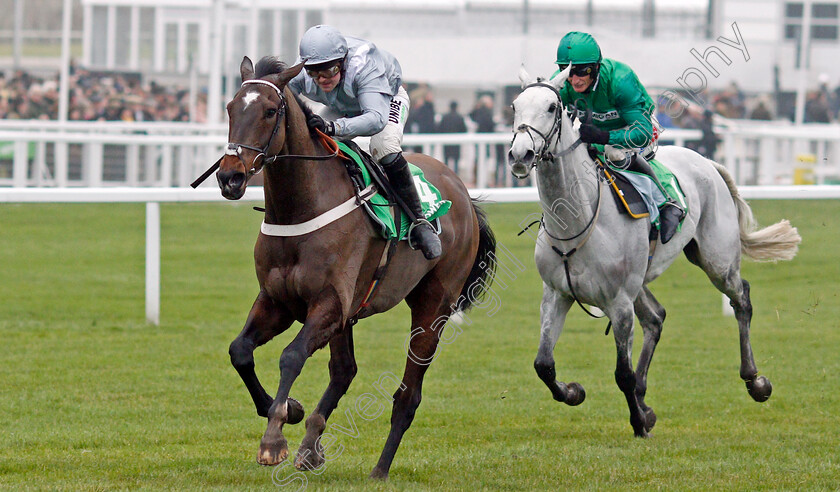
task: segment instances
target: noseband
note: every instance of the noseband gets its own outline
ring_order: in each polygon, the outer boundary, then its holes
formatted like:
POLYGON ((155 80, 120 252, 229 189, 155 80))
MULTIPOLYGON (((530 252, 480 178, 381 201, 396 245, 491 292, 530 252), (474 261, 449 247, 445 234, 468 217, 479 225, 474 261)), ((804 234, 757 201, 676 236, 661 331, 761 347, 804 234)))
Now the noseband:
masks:
POLYGON ((556 157, 563 157, 573 151, 582 143, 579 138, 569 147, 563 150, 556 156, 548 150, 551 146, 551 141, 556 137, 559 143, 559 138, 561 131, 561 122, 563 108, 561 96, 558 89, 552 85, 545 83, 538 79, 537 82, 531 84, 525 87, 523 91, 533 87, 542 87, 550 89, 556 96, 558 104, 558 110, 547 134, 544 134, 532 126, 525 123, 521 124, 516 128, 511 144, 511 146, 518 133, 526 133, 531 140, 534 147, 536 148, 536 144, 533 133, 535 133, 541 137, 543 141, 543 145, 536 154, 535 160, 531 166, 532 169, 537 167, 539 162, 552 160, 556 157))

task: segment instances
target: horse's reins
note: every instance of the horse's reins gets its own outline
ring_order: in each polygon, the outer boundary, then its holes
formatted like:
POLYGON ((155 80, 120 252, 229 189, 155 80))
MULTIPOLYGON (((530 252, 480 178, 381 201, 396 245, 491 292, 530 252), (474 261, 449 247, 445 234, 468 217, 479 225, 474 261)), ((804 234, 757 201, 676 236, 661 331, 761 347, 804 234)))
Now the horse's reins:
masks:
MULTIPOLYGON (((558 89, 552 85, 544 83, 539 79, 534 83, 526 86, 523 90, 533 87, 544 87, 552 90, 560 104, 551 128, 546 135, 530 125, 523 123, 516 129, 516 133, 527 133, 534 144, 533 132, 537 134, 543 139, 543 146, 537 154, 531 169, 536 168, 539 162, 551 160, 564 157, 576 149, 582 142, 579 138, 567 148, 559 152, 556 156, 548 151, 550 140, 555 137, 559 140, 561 129, 560 120, 562 116, 562 99, 558 89)), ((585 313, 594 318, 601 318, 606 315, 597 316, 590 312, 581 302, 576 294, 572 282, 568 262, 570 257, 586 243, 594 230, 594 225, 598 218, 601 206, 601 198, 602 192, 600 179, 596 179, 598 194, 596 209, 592 217, 580 232, 568 238, 561 238, 551 234, 545 224, 544 217, 540 218, 540 225, 549 237, 558 241, 566 241, 575 239, 586 233, 581 243, 565 253, 555 246, 551 245, 552 250, 562 258, 564 266, 564 272, 572 297, 585 313)), ((605 334, 609 333, 611 322, 607 326, 605 334)), ((518 233, 521 235, 530 225, 518 233)))
MULTIPOLYGON (((258 152, 246 173, 249 178, 259 172, 256 168, 258 159, 262 156, 262 165, 271 164, 278 160, 292 159, 309 160, 326 160, 336 157, 339 152, 338 146, 325 134, 319 130, 316 131, 327 150, 332 150, 332 154, 326 155, 305 155, 279 154, 265 158, 279 129, 281 118, 285 115, 287 106, 286 99, 282 91, 273 83, 265 80, 257 79, 243 81, 242 86, 250 84, 259 84, 271 87, 279 96, 281 103, 275 110, 275 125, 266 145, 262 148, 235 142, 228 142, 224 155, 236 156, 245 163, 240 154, 243 148, 258 152)), ((196 188, 220 167, 223 156, 189 186, 196 188)))

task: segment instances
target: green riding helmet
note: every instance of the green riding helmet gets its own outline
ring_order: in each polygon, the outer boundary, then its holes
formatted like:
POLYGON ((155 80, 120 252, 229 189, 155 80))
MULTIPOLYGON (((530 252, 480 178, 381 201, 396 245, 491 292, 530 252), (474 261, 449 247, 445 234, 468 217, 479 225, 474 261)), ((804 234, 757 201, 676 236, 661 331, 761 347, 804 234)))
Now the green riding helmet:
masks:
POLYGON ((561 40, 557 49, 557 59, 556 64, 563 66, 570 64, 575 65, 595 63, 599 63, 602 59, 600 47, 595 39, 590 34, 581 32, 574 31, 566 34, 561 40))

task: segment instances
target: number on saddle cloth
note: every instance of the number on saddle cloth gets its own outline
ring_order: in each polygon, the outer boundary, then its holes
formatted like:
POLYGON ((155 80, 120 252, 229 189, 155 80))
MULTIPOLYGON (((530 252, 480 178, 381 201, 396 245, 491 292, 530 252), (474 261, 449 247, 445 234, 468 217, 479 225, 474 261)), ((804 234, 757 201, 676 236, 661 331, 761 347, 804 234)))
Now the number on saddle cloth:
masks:
MULTIPOLYGON (((387 190, 388 196, 378 193, 369 202, 362 205, 379 231, 383 238, 396 238, 405 239, 411 222, 403 211, 400 222, 400 231, 396 230, 395 222, 390 208, 390 186, 384 173, 368 154, 361 149, 354 141, 339 141, 338 144, 341 151, 357 165, 363 180, 360 186, 365 187, 372 182, 377 183, 377 188, 382 190, 381 182, 389 187, 387 190)), ((409 163, 418 192, 425 217, 431 222, 437 233, 441 230, 439 218, 447 213, 451 205, 450 201, 442 199, 439 191, 425 179, 421 170, 417 167, 409 163)))

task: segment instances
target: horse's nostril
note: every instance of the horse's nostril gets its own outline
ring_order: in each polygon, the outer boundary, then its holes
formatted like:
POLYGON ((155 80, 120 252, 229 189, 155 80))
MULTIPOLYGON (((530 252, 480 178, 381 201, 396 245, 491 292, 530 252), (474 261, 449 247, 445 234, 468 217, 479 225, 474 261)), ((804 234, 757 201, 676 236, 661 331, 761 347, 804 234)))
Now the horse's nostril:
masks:
POLYGON ((534 151, 530 149, 526 151, 523 161, 530 163, 535 158, 535 154, 534 151))
POLYGON ((231 177, 228 183, 230 187, 234 188, 238 188, 244 184, 245 178, 244 173, 237 173, 231 177))

